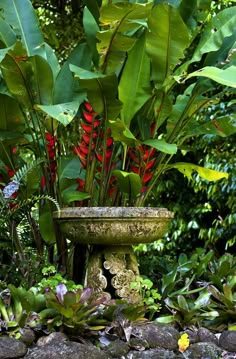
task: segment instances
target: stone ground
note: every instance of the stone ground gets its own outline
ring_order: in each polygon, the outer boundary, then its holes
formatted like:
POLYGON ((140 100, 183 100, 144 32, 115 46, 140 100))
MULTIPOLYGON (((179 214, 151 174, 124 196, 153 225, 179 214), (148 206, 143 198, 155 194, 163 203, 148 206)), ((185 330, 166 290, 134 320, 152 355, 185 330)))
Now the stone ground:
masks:
POLYGON ((7 336, 0 336, 0 359, 24 358, 25 359, 131 359, 170 359, 174 358, 201 359, 236 359, 236 331, 226 331, 216 335, 205 328, 201 328, 195 331, 188 330, 190 341, 190 345, 182 354, 178 349, 178 341, 180 334, 174 326, 154 323, 149 322, 141 325, 137 325, 133 327, 131 332, 122 340, 114 335, 108 335, 101 332, 97 346, 88 341, 83 343, 70 340, 65 334, 58 332, 51 333, 47 336, 42 336, 36 341, 34 332, 30 329, 23 330, 21 341, 7 336))

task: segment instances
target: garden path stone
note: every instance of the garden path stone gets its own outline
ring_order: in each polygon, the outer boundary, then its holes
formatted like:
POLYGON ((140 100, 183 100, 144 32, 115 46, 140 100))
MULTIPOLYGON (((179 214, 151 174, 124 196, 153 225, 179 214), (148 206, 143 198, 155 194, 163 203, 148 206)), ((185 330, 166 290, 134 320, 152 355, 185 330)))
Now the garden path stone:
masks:
POLYGON ((67 336, 64 333, 60 332, 54 332, 50 334, 49 335, 40 337, 37 342, 37 346, 43 346, 50 343, 54 341, 61 342, 67 341, 69 340, 67 336))
POLYGON ((199 340, 197 341, 202 342, 211 342, 217 344, 215 345, 219 345, 219 341, 215 334, 210 331, 209 329, 205 328, 199 328, 198 332, 197 332, 199 340))
POLYGON ((232 352, 236 352, 236 331, 224 331, 221 335, 219 339, 219 343, 220 347, 221 347, 228 351, 232 352))
POLYGON ((178 340, 180 336, 179 332, 171 325, 162 324, 158 323, 150 323, 142 325, 138 326, 134 326, 133 330, 132 331, 132 336, 138 337, 144 340, 146 340, 150 348, 157 348, 159 347, 170 350, 174 350, 178 348, 178 340))
POLYGON ((208 342, 201 342, 193 344, 184 352, 184 358, 189 359, 214 359, 221 358, 222 356, 223 350, 216 345, 216 344, 208 342))
POLYGON ((112 357, 113 358, 120 358, 126 355, 129 351, 129 347, 128 343, 123 341, 119 339, 112 341, 107 347, 106 350, 112 357))
POLYGON ((22 342, 13 338, 12 338, 5 336, 1 336, 0 339, 0 359, 8 359, 19 358, 23 357, 26 353, 27 352, 27 348, 25 344, 22 342))
POLYGON ((23 359, 87 359, 85 358, 92 359, 111 359, 110 355, 102 351, 91 345, 80 344, 80 343, 70 341, 66 342, 57 342, 55 340, 43 346, 39 346, 32 348, 29 352, 23 359))
POLYGON ((173 351, 162 349, 148 349, 150 350, 140 351, 141 352, 134 351, 130 351, 128 354, 125 358, 128 359, 170 359, 183 358, 182 354, 178 355, 176 355, 173 351))

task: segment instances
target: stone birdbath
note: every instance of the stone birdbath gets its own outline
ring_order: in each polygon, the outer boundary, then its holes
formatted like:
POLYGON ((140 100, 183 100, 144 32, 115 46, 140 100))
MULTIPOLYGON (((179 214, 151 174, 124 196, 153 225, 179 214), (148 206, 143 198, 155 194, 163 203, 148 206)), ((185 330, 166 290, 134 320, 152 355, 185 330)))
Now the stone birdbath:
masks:
POLYGON ((104 295, 108 297, 115 296, 132 299, 134 293, 130 288, 130 284, 139 274, 138 264, 132 246, 142 243, 150 243, 162 237, 166 231, 170 222, 173 217, 173 213, 163 208, 137 207, 72 207, 66 208, 54 213, 54 219, 68 240, 82 245, 86 245, 90 248, 86 266, 86 272, 84 281, 84 285, 91 287, 100 295, 104 295))

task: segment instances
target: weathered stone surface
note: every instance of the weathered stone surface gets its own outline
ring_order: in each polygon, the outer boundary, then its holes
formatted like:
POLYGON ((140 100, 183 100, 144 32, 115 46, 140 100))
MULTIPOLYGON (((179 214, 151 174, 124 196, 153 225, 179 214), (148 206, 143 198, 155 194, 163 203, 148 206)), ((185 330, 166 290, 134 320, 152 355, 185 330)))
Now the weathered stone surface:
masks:
POLYGON ((33 330, 29 328, 23 328, 19 330, 21 335, 20 340, 25 344, 28 346, 29 346, 34 342, 36 338, 35 334, 33 330))
POLYGON ((187 359, 214 359, 221 358, 221 356, 223 352, 223 350, 213 343, 199 343, 201 342, 190 345, 190 346, 184 353, 184 357, 187 359))
POLYGON ((147 340, 140 338, 136 337, 132 337, 129 342, 130 348, 137 350, 142 350, 149 349, 149 345, 147 340))
POLYGON ((222 354, 222 358, 220 359, 236 359, 236 353, 235 353, 224 351, 222 354))
POLYGON ((121 358, 121 357, 126 355, 129 351, 129 347, 128 343, 118 339, 112 342, 107 346, 106 351, 114 358, 121 358))
POLYGON ((138 337, 147 341, 150 348, 156 348, 160 347, 166 349, 173 350, 177 349, 178 345, 178 340, 180 336, 179 332, 171 325, 167 325, 156 323, 150 323, 143 325, 134 327, 132 333, 133 336, 138 337))
POLYGON ((183 358, 182 354, 176 356, 176 355, 173 351, 162 349, 150 349, 148 350, 139 352, 137 351, 130 351, 126 357, 124 358, 131 359, 170 359, 183 358))
POLYGON ((220 347, 221 347, 228 351, 232 352, 236 352, 236 331, 224 331, 221 335, 219 339, 219 343, 220 347))
POLYGON ((68 339, 68 338, 64 333, 58 332, 53 332, 47 336, 43 336, 39 338, 37 342, 37 346, 43 346, 50 343, 54 341, 61 342, 67 341, 68 339))
POLYGON ((187 329, 186 328, 185 333, 187 333, 189 337, 190 343, 191 344, 199 342, 199 341, 198 331, 197 330, 193 330, 187 329))
POLYGON ((208 342, 215 343, 216 345, 220 344, 218 342, 218 340, 214 333, 213 333, 209 330, 206 328, 200 328, 198 331, 199 342, 208 342))
POLYGON ((95 347, 91 345, 87 345, 74 342, 62 342, 52 341, 52 342, 43 346, 39 346, 32 349, 30 351, 23 359, 86 359, 84 358, 93 359, 109 359, 112 357, 106 353, 101 351, 95 347))
POLYGON ((19 358, 25 355, 27 351, 27 349, 26 345, 22 342, 13 338, 7 337, 8 336, 3 336, 1 337, 0 338, 0 359, 6 359, 19 358))

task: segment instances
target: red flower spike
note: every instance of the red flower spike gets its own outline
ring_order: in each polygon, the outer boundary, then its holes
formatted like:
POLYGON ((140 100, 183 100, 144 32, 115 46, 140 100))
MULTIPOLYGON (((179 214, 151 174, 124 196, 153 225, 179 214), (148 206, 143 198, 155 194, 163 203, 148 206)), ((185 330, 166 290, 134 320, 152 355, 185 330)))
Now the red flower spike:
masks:
POLYGON ((93 110, 93 109, 90 103, 86 101, 84 101, 84 105, 87 111, 92 112, 93 110))
POLYGON ((146 184, 144 183, 146 183, 152 178, 153 174, 151 173, 146 173, 148 174, 144 174, 142 181, 142 183, 146 184))
POLYGON ((115 140, 111 137, 110 136, 107 140, 107 147, 111 147, 114 141, 115 140))
POLYGON ((131 166, 130 169, 131 167, 131 171, 133 171, 135 173, 139 174, 139 167, 131 166))
MULTIPOLYGON (((83 133, 82 136, 84 142, 88 145, 90 144, 90 140, 91 136, 90 136, 85 133, 83 133)), ((92 133, 92 138, 94 139, 99 135, 95 132, 92 133)))
POLYGON ((145 169, 145 171, 151 169, 155 163, 156 160, 154 159, 150 161, 146 164, 145 169))
MULTIPOLYGON (((106 161, 109 161, 112 155, 112 151, 106 151, 106 161)), ((103 158, 102 154, 98 154, 98 152, 96 155, 98 160, 101 162, 102 162, 103 158)))
POLYGON ((84 111, 83 112, 83 116, 88 123, 91 124, 93 120, 93 118, 94 118, 96 114, 92 113, 88 113, 84 111))

